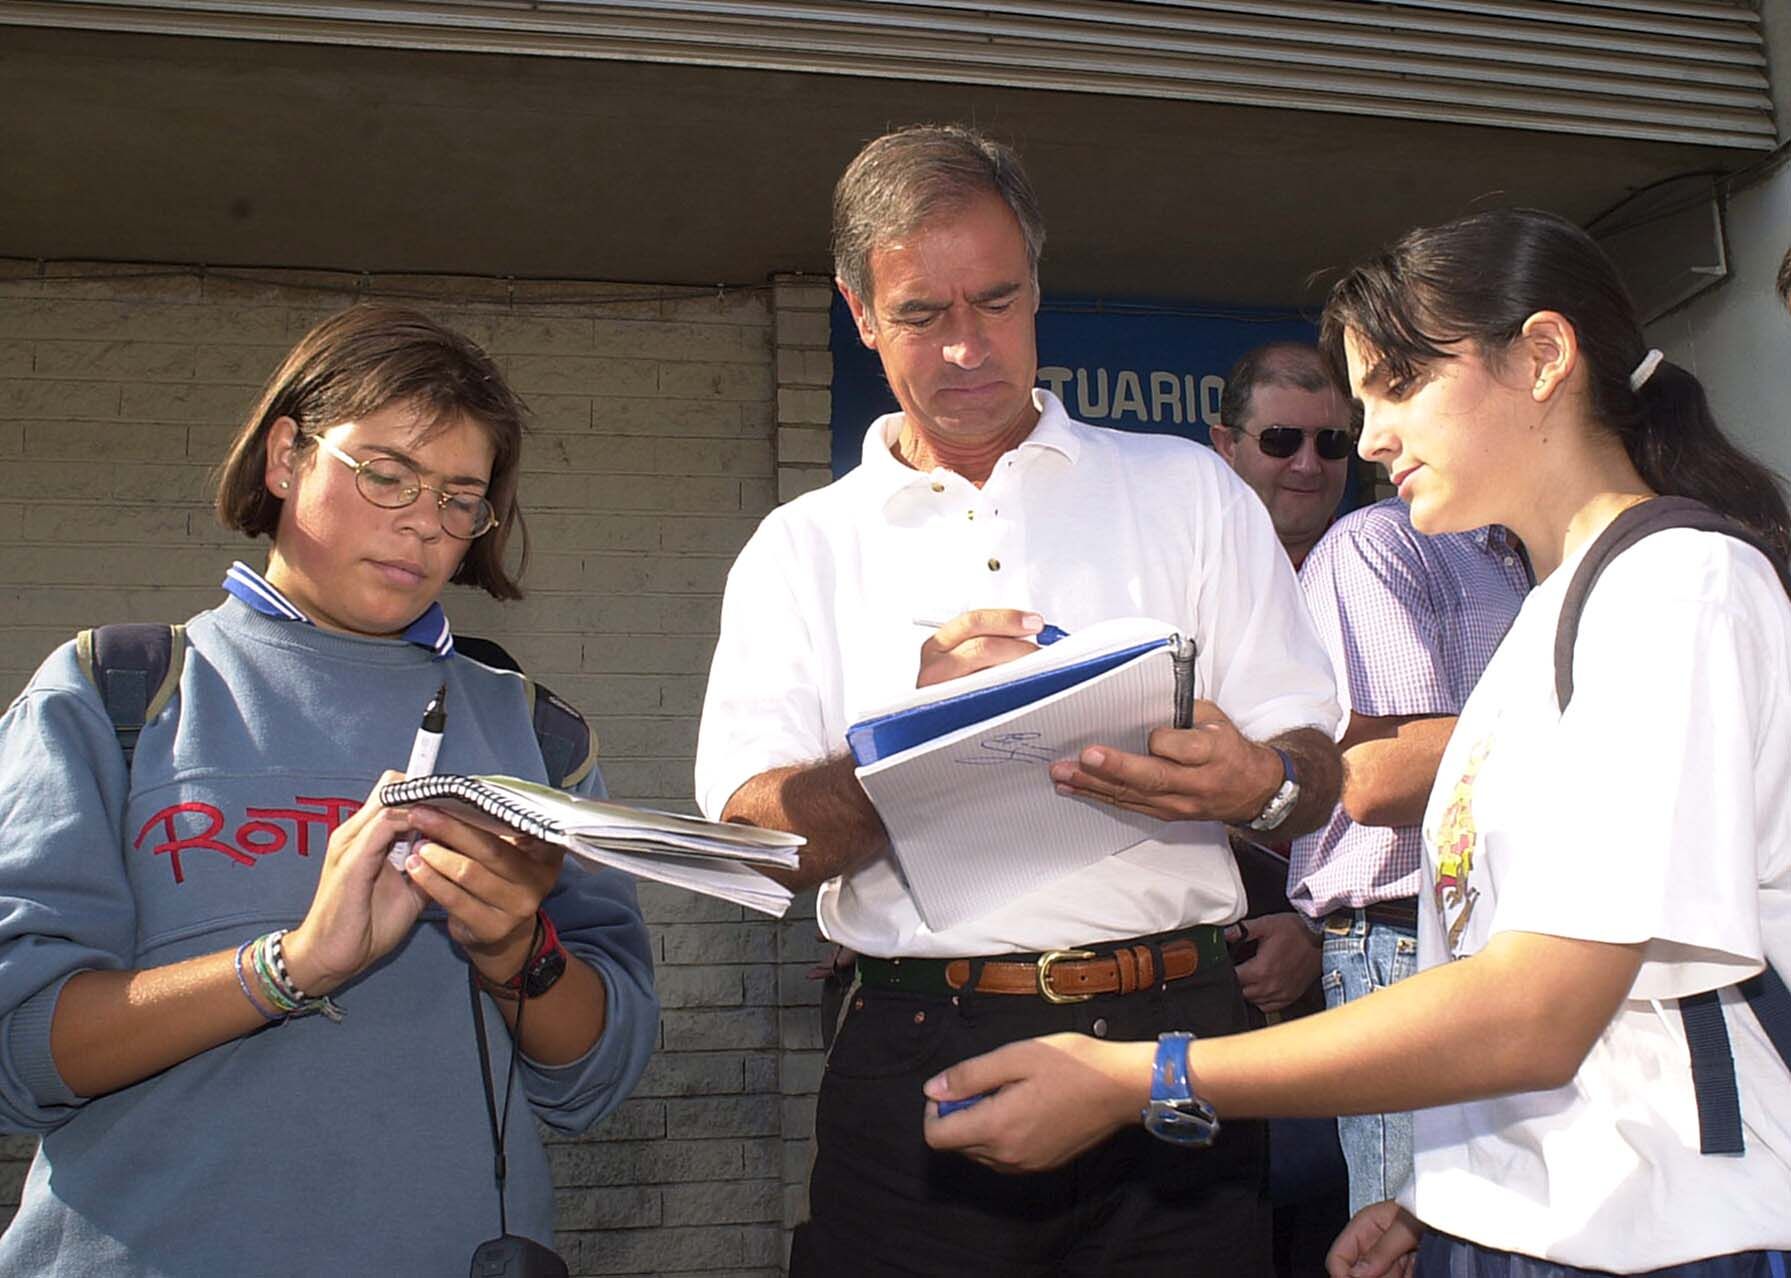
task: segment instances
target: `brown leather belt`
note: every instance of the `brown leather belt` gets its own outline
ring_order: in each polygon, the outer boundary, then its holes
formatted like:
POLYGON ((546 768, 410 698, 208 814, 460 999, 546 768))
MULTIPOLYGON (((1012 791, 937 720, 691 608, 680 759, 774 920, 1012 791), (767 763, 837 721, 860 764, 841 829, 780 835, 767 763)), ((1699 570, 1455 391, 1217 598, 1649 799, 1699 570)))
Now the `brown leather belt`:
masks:
MULTIPOLYGON (((1129 942, 1094 950, 1052 950, 1033 956, 1005 956, 983 960, 975 989, 979 993, 1038 996, 1052 1003, 1078 1003, 1102 994, 1127 994, 1191 976, 1205 964, 1219 963, 1226 958, 1222 929, 1202 926, 1158 942, 1129 942)), ((974 959, 878 958, 859 956, 858 977, 863 985, 921 993, 946 994, 964 989, 970 981, 974 959)))

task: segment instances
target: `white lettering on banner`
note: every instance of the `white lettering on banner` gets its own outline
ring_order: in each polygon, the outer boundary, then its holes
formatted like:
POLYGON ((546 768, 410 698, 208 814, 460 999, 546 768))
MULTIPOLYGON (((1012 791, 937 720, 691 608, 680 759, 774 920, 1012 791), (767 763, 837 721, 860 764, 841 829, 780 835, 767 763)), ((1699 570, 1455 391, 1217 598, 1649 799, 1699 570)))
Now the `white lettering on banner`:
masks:
POLYGON ((1117 419, 1131 413, 1140 422, 1149 423, 1152 419, 1147 415, 1141 382, 1137 373, 1131 370, 1121 370, 1116 379, 1112 417, 1117 419))
MULTIPOLYGON (((1225 383, 1224 377, 1208 374, 1200 379, 1200 409, 1202 421, 1209 427, 1221 424, 1220 405, 1225 383)), ((1194 398, 1191 387, 1190 400, 1194 398)))
POLYGON ((1036 375, 1038 383, 1061 401, 1067 402, 1065 395, 1066 386, 1072 375, 1072 370, 1059 366, 1039 366, 1036 375))
POLYGON ((1219 407, 1224 385, 1223 376, 1153 370, 1143 374, 1127 368, 1113 372, 1105 368, 1042 366, 1037 370, 1038 383, 1062 400, 1073 416, 1086 420, 1117 419, 1129 416, 1144 424, 1193 425, 1197 419, 1209 428, 1220 423, 1219 407), (1148 402, 1145 388, 1148 379, 1148 402))
POLYGON ((1175 424, 1181 424, 1183 420, 1181 392, 1181 380, 1175 374, 1154 370, 1150 375, 1151 397, 1151 420, 1158 422, 1167 420, 1175 424))
POLYGON ((1078 406, 1078 415, 1084 417, 1106 417, 1109 411, 1108 392, 1108 375, 1105 369, 1094 370, 1098 373, 1099 397, 1098 403, 1091 399, 1088 393, 1086 381, 1088 370, 1079 368, 1076 372, 1078 406))

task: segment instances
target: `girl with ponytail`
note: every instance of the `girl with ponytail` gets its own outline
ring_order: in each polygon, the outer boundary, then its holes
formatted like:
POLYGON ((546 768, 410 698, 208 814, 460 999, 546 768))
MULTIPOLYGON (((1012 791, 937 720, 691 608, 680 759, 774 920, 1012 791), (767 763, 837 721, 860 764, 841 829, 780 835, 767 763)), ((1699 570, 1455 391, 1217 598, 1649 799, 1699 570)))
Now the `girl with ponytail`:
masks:
POLYGON ((1459 717, 1426 811, 1418 975, 1329 1012, 1232 1038, 1136 1045, 1067 1034, 1017 1044, 954 1066, 927 1084, 935 1102, 985 1096, 975 1107, 926 1118, 929 1141, 1009 1171, 1046 1168, 1141 1116, 1168 1140, 1206 1124, 1161 1122, 1165 1100, 1204 1119, 1416 1110, 1415 1175, 1398 1199, 1359 1212, 1331 1251, 1331 1278, 1569 1278, 1608 1273, 1708 1278, 1784 1278, 1791 1252, 1791 1003, 1778 974, 1791 972, 1791 602, 1784 591, 1791 524, 1776 478, 1721 434, 1696 378, 1649 348, 1613 266, 1583 231, 1548 213, 1501 209, 1415 232, 1335 285, 1322 332, 1365 411, 1360 453, 1385 465, 1421 532, 1441 533, 1503 523, 1528 547, 1539 582, 1459 717), (1694 498, 1745 526, 1754 540, 1682 527, 1655 533, 1614 558, 1583 605, 1566 707, 1556 698, 1554 645, 1569 581, 1600 533, 1625 511, 1663 495, 1694 498), (1712 1138, 1722 1094, 1732 1099, 1736 1149, 1712 1138), (1711 1040, 1724 1039, 1732 1061, 1714 1073, 1706 1064, 1711 1040))
MULTIPOLYGON (((1500 369, 1537 343, 1570 337, 1579 375, 1573 393, 1540 397, 1545 436, 1534 460, 1559 469, 1565 447, 1575 450, 1575 471, 1561 479, 1600 477, 1617 496, 1674 495, 1695 498, 1749 526, 1771 545, 1781 566, 1791 551, 1791 517, 1775 476, 1735 446, 1718 428, 1698 379, 1648 347, 1630 299, 1609 259, 1580 228, 1547 212, 1518 209, 1487 212, 1406 235, 1393 249, 1345 276, 1335 287, 1325 313, 1321 340, 1342 370, 1352 342, 1373 366, 1363 368, 1378 384, 1358 393, 1366 409, 1403 403, 1464 357, 1500 369), (1577 432, 1546 437, 1566 409, 1576 419, 1577 432)), ((1402 477, 1381 442, 1365 429, 1362 456, 1387 463, 1396 484, 1402 477)), ((1413 523, 1426 532, 1425 507, 1413 503, 1413 523)), ((1499 484, 1500 495, 1517 498, 1519 485, 1499 484)), ((1527 539, 1533 553, 1548 551, 1527 539)), ((1521 516, 1507 524, 1521 530, 1521 516)))

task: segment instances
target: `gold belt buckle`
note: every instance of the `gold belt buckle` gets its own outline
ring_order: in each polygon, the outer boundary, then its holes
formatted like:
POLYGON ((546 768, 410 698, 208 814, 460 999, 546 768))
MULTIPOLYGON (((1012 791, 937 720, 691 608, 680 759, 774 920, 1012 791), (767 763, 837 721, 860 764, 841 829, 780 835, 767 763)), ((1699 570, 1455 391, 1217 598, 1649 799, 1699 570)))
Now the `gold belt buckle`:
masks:
POLYGON ((1038 994, 1048 1002, 1055 1004, 1072 1004, 1090 1000, 1095 996, 1087 993, 1061 994, 1052 989, 1049 982, 1050 969, 1056 962, 1064 960, 1087 960, 1097 957, 1092 951, 1080 950, 1054 950, 1042 953, 1036 962, 1038 994))

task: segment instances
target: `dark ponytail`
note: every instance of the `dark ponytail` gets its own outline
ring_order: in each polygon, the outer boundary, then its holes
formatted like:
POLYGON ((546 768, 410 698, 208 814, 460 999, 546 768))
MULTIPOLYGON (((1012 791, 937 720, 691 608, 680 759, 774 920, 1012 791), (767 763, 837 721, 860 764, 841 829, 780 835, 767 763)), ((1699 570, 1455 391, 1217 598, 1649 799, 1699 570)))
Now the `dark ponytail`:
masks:
POLYGON ((1649 353, 1634 307, 1612 263, 1588 234, 1563 218, 1533 209, 1505 209, 1478 213, 1441 226, 1411 231, 1388 251, 1351 271, 1334 285, 1322 319, 1321 342, 1334 363, 1343 367, 1343 333, 1353 330, 1395 376, 1409 378, 1427 364, 1452 357, 1451 345, 1467 340, 1495 359, 1517 339, 1530 316, 1545 309, 1561 313, 1573 324, 1580 345, 1594 421, 1617 437, 1643 480, 1656 492, 1695 498, 1749 526, 1774 548, 1781 578, 1791 557, 1791 517, 1776 475, 1735 445, 1717 426, 1698 378, 1684 369, 1662 360, 1638 390, 1630 380, 1649 353))
POLYGON ((1777 476, 1730 440, 1716 424, 1701 383, 1691 372, 1664 360, 1637 394, 1642 406, 1637 426, 1621 436, 1633 464, 1646 483, 1657 492, 1696 498, 1753 529, 1776 551, 1776 566, 1784 579, 1786 562, 1791 555, 1791 521, 1777 476))

